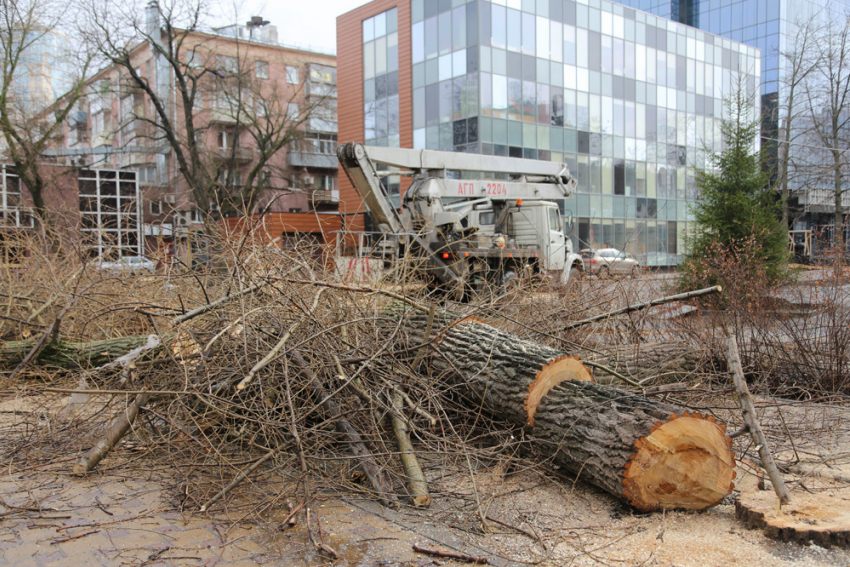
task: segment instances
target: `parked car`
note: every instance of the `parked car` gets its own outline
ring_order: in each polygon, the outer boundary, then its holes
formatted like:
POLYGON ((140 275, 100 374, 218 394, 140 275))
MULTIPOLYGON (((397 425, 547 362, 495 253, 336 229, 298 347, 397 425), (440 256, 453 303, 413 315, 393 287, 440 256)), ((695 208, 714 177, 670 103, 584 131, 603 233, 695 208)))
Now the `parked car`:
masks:
POLYGON ((96 263, 94 267, 99 271, 109 273, 110 275, 127 274, 133 275, 140 274, 144 272, 154 273, 156 268, 156 262, 140 256, 125 256, 114 260, 102 260, 96 263))
POLYGON ((637 276, 640 272, 640 262, 630 254, 613 248, 606 248, 597 250, 587 249, 581 250, 581 254, 583 259, 585 272, 602 277, 613 275, 622 275, 637 276))

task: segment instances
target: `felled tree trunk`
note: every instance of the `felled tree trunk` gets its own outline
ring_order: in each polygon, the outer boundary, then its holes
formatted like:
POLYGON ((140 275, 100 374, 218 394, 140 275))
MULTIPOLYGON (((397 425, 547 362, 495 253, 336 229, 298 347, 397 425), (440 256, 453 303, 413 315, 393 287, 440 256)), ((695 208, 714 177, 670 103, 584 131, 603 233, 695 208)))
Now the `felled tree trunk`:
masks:
MULTIPOLYGON (((134 336, 83 343, 77 343, 60 341, 56 342, 48 342, 33 363, 39 366, 74 370, 82 368, 91 368, 101 366, 110 362, 136 348, 145 345, 149 335, 134 336)), ((0 365, 7 367, 15 367, 35 345, 35 341, 12 341, 0 344, 0 365)))
MULTIPOLYGON (((707 353, 699 350, 684 342, 678 341, 633 344, 607 348, 596 348, 602 354, 590 356, 588 360, 601 363, 617 372, 641 380, 655 377, 648 383, 653 384, 674 382, 693 372, 699 368, 701 362, 709 357, 707 353)), ((613 383, 616 378, 601 369, 594 369, 594 377, 598 383, 613 383)))
MULTIPOLYGON (((452 381, 467 388, 470 397, 492 414, 512 423, 527 427, 534 446, 560 466, 577 474, 587 481, 623 499, 636 508, 647 511, 669 508, 703 509, 718 503, 733 489, 734 461, 730 439, 725 433, 725 426, 675 406, 592 382, 590 374, 579 360, 564 352, 519 338, 472 319, 465 319, 445 325, 449 317, 444 312, 436 340, 438 352, 432 356, 431 365, 452 381)), ((422 340, 423 314, 408 314, 405 325, 411 334, 422 340)))

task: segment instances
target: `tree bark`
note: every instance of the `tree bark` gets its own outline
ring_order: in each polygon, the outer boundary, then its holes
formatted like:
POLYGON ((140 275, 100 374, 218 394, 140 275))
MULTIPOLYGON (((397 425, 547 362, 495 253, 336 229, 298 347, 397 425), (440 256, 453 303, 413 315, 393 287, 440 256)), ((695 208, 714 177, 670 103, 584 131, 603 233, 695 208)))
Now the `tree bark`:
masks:
MULTIPOLYGON (((466 387, 470 398, 490 413, 526 429, 534 447, 557 464, 641 510, 648 511, 670 508, 703 509, 718 503, 733 489, 734 461, 730 439, 725 433, 725 426, 679 407, 591 382, 589 373, 577 359, 564 352, 519 338, 472 319, 463 319, 444 326, 438 334, 437 352, 430 363, 450 381, 466 387)), ((410 313, 405 325, 414 336, 424 327, 422 314, 410 313)), ((444 324, 449 314, 442 313, 441 319, 444 324)))
MULTIPOLYGON (((41 366, 77 370, 81 368, 94 368, 108 363, 136 348, 145 345, 148 335, 140 335, 82 343, 78 343, 59 341, 55 342, 49 341, 41 351, 32 363, 41 366)), ((0 366, 11 367, 18 365, 35 344, 36 341, 11 341, 3 343, 0 347, 0 366)))
MULTIPOLYGON (((654 378, 646 384, 670 383, 681 379, 697 370, 704 361, 710 358, 710 353, 692 346, 682 341, 632 344, 600 349, 596 349, 600 354, 591 354, 586 357, 588 361, 600 363, 620 373, 639 380, 654 378)), ((595 369, 593 375, 597 382, 607 384, 620 382, 615 377, 600 369, 595 369)))

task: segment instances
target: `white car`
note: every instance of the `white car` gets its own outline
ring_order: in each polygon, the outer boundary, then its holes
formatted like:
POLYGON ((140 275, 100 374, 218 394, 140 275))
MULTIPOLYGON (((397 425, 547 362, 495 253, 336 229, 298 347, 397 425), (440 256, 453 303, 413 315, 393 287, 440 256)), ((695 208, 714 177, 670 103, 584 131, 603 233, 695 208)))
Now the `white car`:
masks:
POLYGON ((111 261, 103 260, 95 265, 95 269, 99 271, 108 273, 112 275, 123 274, 137 275, 145 272, 154 273, 156 268, 156 262, 140 256, 127 256, 111 261))
POLYGON ((602 277, 617 275, 628 275, 634 277, 638 276, 640 272, 640 262, 630 254, 613 248, 606 248, 597 250, 589 249, 581 250, 586 272, 602 277))

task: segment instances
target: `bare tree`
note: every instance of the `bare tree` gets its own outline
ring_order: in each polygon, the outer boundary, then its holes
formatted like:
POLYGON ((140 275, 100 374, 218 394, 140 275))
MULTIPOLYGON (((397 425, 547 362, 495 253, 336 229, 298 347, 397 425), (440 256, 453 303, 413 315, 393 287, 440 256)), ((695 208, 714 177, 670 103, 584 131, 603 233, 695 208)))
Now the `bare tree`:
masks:
POLYGON ((87 53, 79 57, 80 49, 56 47, 64 38, 57 28, 60 16, 67 8, 47 0, 0 0, 0 50, 2 54, 2 83, 0 87, 0 132, 3 158, 11 161, 17 174, 31 195, 35 211, 47 232, 51 232, 51 223, 45 193, 54 180, 52 173, 43 166, 43 153, 64 136, 63 125, 83 93, 92 59, 87 53))
POLYGON ((787 50, 778 52, 783 65, 784 71, 780 78, 781 82, 777 112, 775 120, 779 126, 776 141, 779 151, 777 164, 778 182, 781 197, 782 211, 782 226, 787 229, 790 225, 789 210, 790 183, 795 175, 796 156, 801 153, 793 151, 792 147, 803 138, 806 130, 801 123, 807 122, 806 115, 808 108, 804 95, 807 80, 819 64, 819 54, 814 51, 819 34, 820 16, 816 15, 795 24, 797 34, 789 39, 792 43, 787 50))
POLYGON ((156 0, 149 3, 142 18, 135 5, 95 0, 89 6, 91 35, 103 57, 119 70, 124 84, 143 93, 151 112, 133 112, 132 119, 147 125, 148 136, 157 144, 165 144, 173 155, 177 171, 190 192, 196 207, 207 215, 216 208, 250 213, 261 189, 269 183, 265 172, 272 168, 281 149, 303 136, 302 127, 314 109, 325 102, 319 99, 307 102, 300 87, 289 93, 282 93, 256 79, 255 61, 251 58, 252 43, 241 39, 238 34, 224 38, 205 25, 205 15, 209 7, 207 0, 156 0), (233 139, 211 151, 206 145, 212 122, 224 120, 233 139), (139 59, 146 48, 152 53, 149 73, 140 67, 139 59), (299 113, 291 112, 297 100, 299 113), (203 106, 206 98, 210 108, 203 106))
POLYGON ((834 209, 833 231, 835 246, 839 252, 835 267, 838 274, 842 269, 842 258, 844 254, 844 210, 842 202, 848 170, 848 128, 850 124, 850 26, 850 19, 845 15, 830 19, 821 26, 813 45, 813 56, 817 62, 803 83, 807 107, 807 143, 811 157, 808 165, 809 171, 807 183, 810 187, 820 185, 828 188, 833 197, 834 209))

